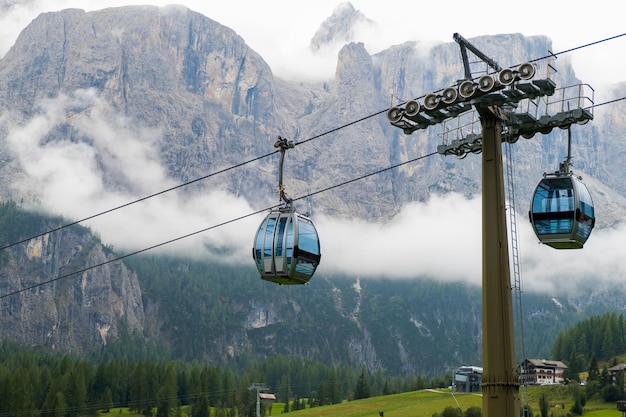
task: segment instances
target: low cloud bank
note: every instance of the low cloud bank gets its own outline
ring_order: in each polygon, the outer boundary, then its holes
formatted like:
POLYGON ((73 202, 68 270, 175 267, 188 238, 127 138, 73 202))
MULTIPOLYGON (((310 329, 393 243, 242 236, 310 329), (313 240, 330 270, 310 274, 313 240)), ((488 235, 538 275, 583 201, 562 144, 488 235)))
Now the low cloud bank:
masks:
MULTIPOLYGON (((43 101, 32 119, 15 124, 7 113, 0 120, 10 149, 24 174, 11 185, 19 195, 30 196, 29 201, 50 214, 61 214, 69 219, 82 219, 179 185, 168 177, 158 155, 159 131, 142 126, 115 113, 90 90, 80 90, 71 95, 43 101), (69 121, 80 141, 51 135, 55 128, 69 121), (90 110, 76 113, 77 108, 90 110)), ((480 285, 482 280, 481 198, 467 198, 457 194, 432 195, 428 202, 407 204, 395 217, 382 222, 368 222, 360 219, 344 220, 321 215, 314 218, 321 240, 322 260, 318 273, 346 274, 364 279, 384 277, 402 279, 425 277, 451 282, 460 281, 480 285)), ((191 195, 177 189, 85 222, 98 233, 106 244, 130 252, 160 245, 153 251, 238 264, 252 263, 251 250, 254 235, 265 213, 250 215, 256 210, 244 199, 218 189, 191 195)), ((626 230, 626 223, 607 229, 595 229, 583 250, 558 250, 539 244, 525 216, 518 215, 519 242, 523 290, 556 294, 562 291, 574 292, 579 288, 611 286, 620 282, 626 274, 622 245, 626 230)))

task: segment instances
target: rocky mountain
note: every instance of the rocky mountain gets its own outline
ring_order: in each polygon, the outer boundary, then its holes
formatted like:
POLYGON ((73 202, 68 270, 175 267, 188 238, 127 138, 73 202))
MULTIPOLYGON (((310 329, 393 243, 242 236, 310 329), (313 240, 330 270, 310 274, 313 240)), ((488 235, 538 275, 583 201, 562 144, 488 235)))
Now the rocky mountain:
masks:
MULTIPOLYGON (((116 256, 110 249, 103 246, 89 230, 76 226, 56 233, 42 235, 29 241, 17 248, 4 249, 0 261, 0 270, 2 293, 0 321, 2 325, 1 338, 6 338, 27 346, 45 346, 54 351, 73 352, 85 352, 89 347, 103 346, 119 337, 119 326, 123 324, 126 331, 142 334, 144 330, 145 316, 142 295, 137 275, 122 263, 110 263, 116 256), (86 265, 101 265, 103 267, 81 271, 86 265), (71 280, 61 278, 67 274, 73 274, 71 280), (38 286, 43 281, 49 284, 44 286, 38 286)), ((21 236, 34 236, 42 230, 52 230, 59 224, 60 218, 43 219, 38 215, 19 210, 14 203, 5 203, 0 209, 0 221, 4 230, 1 239, 3 246, 22 240, 21 236)))
POLYGON ((2 12, 6 10, 8 10, 15 6, 15 5, 20 3, 19 0, 4 0, 0 1, 0 12, 2 12))
POLYGON ((358 30, 360 26, 375 26, 375 22, 369 19, 361 12, 355 9, 351 3, 346 2, 340 4, 329 18, 324 21, 311 40, 310 47, 313 51, 318 51, 323 48, 336 43, 346 44, 355 39, 358 30))
MULTIPOLYGON (((111 204, 155 192, 148 184, 164 187, 190 181, 275 151, 272 145, 279 135, 302 143, 290 156, 289 195, 298 196, 434 152, 441 140, 435 128, 408 135, 389 124, 385 114, 392 93, 395 101, 410 99, 455 83, 464 74, 456 43, 433 45, 425 55, 420 42, 408 42, 371 55, 361 42, 347 42, 338 54, 335 78, 318 84, 288 82, 275 77, 267 63, 232 30, 184 7, 133 6, 88 12, 75 8, 41 15, 25 28, 10 51, 0 61, 0 194, 5 201, 19 201, 22 208, 56 215, 71 193, 84 192, 75 207, 107 194, 111 204), (46 167, 70 161, 84 161, 83 171, 59 172, 46 167)), ((458 296, 473 308, 451 319, 441 305, 421 308, 389 284, 362 284, 354 275, 339 284, 327 276, 320 291, 332 301, 322 315, 333 327, 318 329, 316 306, 300 300, 291 291, 278 301, 268 301, 267 294, 243 291, 231 304, 215 298, 216 320, 202 324, 207 333, 216 336, 214 328, 222 328, 221 337, 200 339, 193 347, 197 357, 214 361, 237 357, 247 351, 299 354, 389 369, 395 372, 435 372, 433 362, 460 363, 476 360, 480 335, 474 288, 458 296), (453 348, 422 354, 424 344, 434 347, 443 339, 463 350, 453 348), (307 347, 294 343, 307 331, 315 335, 307 347), (218 326, 225 318, 238 318, 228 330, 218 326), (267 342, 274 340, 290 340, 289 345, 267 342)), ((3 295, 49 279, 56 283, 2 298, 2 335, 26 344, 47 345, 66 351, 85 351, 115 337, 121 321, 133 332, 178 346, 176 340, 187 340, 197 323, 192 304, 183 312, 144 288, 157 271, 133 272, 121 263, 80 273, 80 279, 53 281, 67 272, 102 263, 115 255, 90 234, 70 231, 38 237, 21 246, 11 247, 0 269, 3 295)), ((390 219, 409 203, 426 200, 433 194, 456 192, 468 196, 480 194, 480 159, 471 156, 461 162, 451 157, 431 157, 316 195, 309 204, 316 213, 375 222, 390 219)), ((619 171, 626 157, 621 116, 624 104, 615 104, 592 126, 573 130, 576 170, 583 173, 598 204, 599 228, 623 221, 626 208, 626 184, 619 171)), ((262 207, 276 202, 276 157, 272 156, 224 173, 219 180, 194 184, 182 190, 179 205, 199 194, 217 191, 246 198, 252 205, 262 207)), ((535 140, 520 140, 516 163, 518 169, 520 206, 525 206, 541 173, 557 167, 566 146, 565 136, 556 132, 535 140)), ((551 48, 548 37, 505 34, 471 39, 506 67, 546 55, 551 48)), ((349 5, 343 5, 322 26, 310 44, 316 49, 331 41, 352 40, 354 25, 370 23, 349 5)), ((556 61, 553 79, 564 86, 578 81, 569 63, 556 61)), ((585 312, 590 302, 572 300, 567 309, 585 312)), ((134 224, 128 221, 112 233, 127 232, 131 240, 134 224)), ((556 317, 541 305, 534 310, 539 318, 556 317)), ((177 352, 188 357, 191 351, 180 344, 177 352)), ((42 224, 35 234, 52 225, 42 224)), ((17 241, 6 236, 5 244, 17 241)))
MULTIPOLYGON (((371 56, 362 43, 349 43, 339 52, 335 79, 316 87, 290 83, 275 78, 267 64, 233 31, 208 18, 181 7, 132 7, 107 9, 89 13, 74 9, 41 15, 26 28, 1 62, 0 101, 10 104, 10 122, 23 123, 41 112, 42 98, 74 95, 67 117, 50 133, 48 141, 57 138, 90 144, 88 134, 81 131, 79 121, 92 111, 95 103, 76 93, 88 89, 109 106, 109 113, 118 112, 141 126, 160 130, 158 154, 170 177, 178 181, 187 181, 273 150, 274 139, 280 134, 298 142, 388 108, 390 94, 406 100, 454 83, 464 73, 455 42, 433 47, 426 60, 420 53, 420 45, 413 42, 399 45, 371 56)), ((384 113, 350 127, 336 131, 290 155, 298 169, 290 180, 291 195, 300 195, 335 184, 337 178, 350 178, 429 153, 441 142, 436 127, 407 136, 389 124, 384 113), (360 164, 347 164, 345 155, 350 155, 360 164)), ((319 211, 376 220, 393 214, 408 201, 425 201, 433 190, 456 191, 469 196, 479 191, 479 161, 432 158, 321 195, 313 201, 319 211), (462 182, 451 180, 459 177, 468 179, 462 182)), ((613 135, 596 128, 573 131, 577 170, 598 180, 598 186, 623 204, 626 186, 619 176, 609 175, 622 153, 599 150, 619 146, 613 135)), ((513 34, 473 39, 474 44, 500 58, 501 67, 527 61, 531 57, 544 56, 550 48, 550 39, 513 34)), ((276 160, 268 160, 225 176, 222 188, 253 201, 274 198, 276 160)), ((553 135, 547 140, 524 141, 518 167, 521 178, 538 178, 535 173, 557 168, 565 148, 563 135, 553 135)), ((18 162, 5 147, 0 175, 10 178, 20 173, 18 162)), ((578 82, 568 64, 552 77, 561 86, 578 82)), ((531 196, 535 180, 521 183, 520 196, 531 196)), ((1 190, 6 197, 19 197, 25 192, 8 186, 1 190)), ((129 187, 111 172, 106 172, 114 187, 129 187)), ((617 216, 597 216, 610 224, 617 216)), ((620 109, 612 106, 610 114, 620 109)))

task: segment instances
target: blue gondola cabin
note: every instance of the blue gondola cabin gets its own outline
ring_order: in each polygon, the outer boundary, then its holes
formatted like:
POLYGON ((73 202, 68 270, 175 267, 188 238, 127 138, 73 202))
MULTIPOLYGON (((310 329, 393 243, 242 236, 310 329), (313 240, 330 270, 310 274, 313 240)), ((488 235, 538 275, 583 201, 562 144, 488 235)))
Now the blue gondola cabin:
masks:
POLYGON ((262 279, 284 285, 307 284, 313 275, 321 259, 319 238, 316 229, 309 218, 299 214, 292 207, 288 206, 270 212, 261 224, 255 238, 253 253, 254 260, 262 279))
POLYGON ((588 190, 579 178, 569 172, 563 173, 546 174, 536 188, 532 200, 529 215, 532 226, 538 239, 543 243, 557 249, 581 249, 590 235, 595 223, 594 206, 588 190))

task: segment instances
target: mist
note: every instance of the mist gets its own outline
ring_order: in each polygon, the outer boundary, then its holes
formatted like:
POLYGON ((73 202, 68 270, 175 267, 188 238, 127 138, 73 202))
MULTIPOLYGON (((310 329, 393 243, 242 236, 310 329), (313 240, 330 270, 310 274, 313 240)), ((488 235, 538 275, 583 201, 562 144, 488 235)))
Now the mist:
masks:
MULTIPOLYGON (((383 277, 401 279, 413 279, 417 277, 425 277, 448 282, 463 282, 475 285, 482 285, 482 205, 480 196, 470 199, 454 193, 443 195, 434 195, 425 203, 413 203, 404 207, 399 215, 383 224, 371 223, 361 220, 344 221, 322 216, 315 219, 320 236, 323 259, 318 270, 345 274, 363 279, 383 277)), ((591 286, 599 291, 621 282, 626 273, 626 266, 622 260, 623 252, 622 244, 626 231, 626 223, 613 228, 595 229, 582 250, 558 250, 540 243, 533 231, 524 208, 518 207, 517 221, 518 243, 522 289, 526 291, 557 295, 564 293, 575 294, 581 288, 587 289, 591 286)))
MULTIPOLYGON (((60 214, 72 221, 84 219, 180 185, 167 176, 158 154, 161 132, 145 127, 113 111, 99 99, 93 90, 78 90, 71 96, 62 96, 42 102, 35 117, 22 123, 11 123, 12 115, 6 114, 0 119, 7 132, 7 143, 13 156, 24 174, 9 185, 17 195, 26 196, 26 207, 54 215, 60 214), (77 137, 84 137, 83 142, 64 139, 47 140, 55 128, 66 122, 70 123, 77 137), (73 113, 78 108, 89 109, 79 113, 73 113)), ((100 236, 104 243, 125 251, 135 251, 221 224, 254 211, 245 200, 217 189, 191 195, 179 188, 84 222, 100 236)), ((243 220, 226 228, 216 228, 209 233, 199 234, 155 250, 162 252, 179 252, 194 257, 216 257, 225 261, 239 260, 243 246, 251 245, 252 236, 244 238, 243 230, 252 230, 253 225, 260 218, 243 220)), ((246 248, 245 253, 249 255, 250 249, 246 248)))
MULTIPOLYGON (((92 216, 171 188, 176 189, 84 222, 108 245, 127 253, 151 248, 155 252, 240 265, 252 265, 251 250, 254 235, 265 213, 251 214, 263 208, 254 207, 242 196, 235 196, 219 189, 210 189, 203 193, 189 194, 167 175, 157 152, 162 133, 116 113, 91 90, 79 90, 72 95, 43 100, 36 116, 29 120, 17 122, 7 112, 0 118, 11 153, 25 174, 10 185, 18 195, 29 196, 27 206, 51 214, 60 214, 72 221, 92 216), (68 121, 82 141, 63 139, 48 140, 56 127, 68 121), (77 108, 90 110, 76 113, 77 108)), ((320 215, 313 218, 320 235, 322 258, 317 274, 337 274, 368 279, 378 278, 409 279, 424 277, 450 282, 464 282, 481 286, 482 276, 482 226, 481 199, 452 194, 433 195, 424 203, 409 203, 395 216, 382 222, 369 222, 358 219, 347 220, 320 215)), ((518 214, 518 227, 523 290, 553 294, 575 291, 593 281, 598 288, 616 284, 626 273, 621 244, 626 231, 624 224, 608 229, 595 229, 583 250, 557 250, 538 243, 525 214, 518 214)), ((527 209, 517 207, 520 213, 527 209)))

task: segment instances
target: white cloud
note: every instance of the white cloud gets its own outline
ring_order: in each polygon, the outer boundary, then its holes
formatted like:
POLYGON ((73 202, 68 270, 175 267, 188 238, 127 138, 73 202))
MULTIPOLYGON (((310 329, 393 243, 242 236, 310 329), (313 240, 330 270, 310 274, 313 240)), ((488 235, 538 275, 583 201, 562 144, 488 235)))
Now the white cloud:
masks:
MULTIPOLYGON (((158 131, 144 127, 114 112, 90 90, 42 101, 37 115, 25 123, 7 125, 7 142, 26 175, 25 180, 12 184, 21 189, 22 195, 30 195, 51 214, 60 213, 72 220, 85 218, 175 186, 175 182, 167 177, 156 150, 161 137, 158 131), (66 139, 46 140, 49 133, 67 120, 75 130, 75 137, 84 137, 85 141, 66 139), (111 172, 118 176, 113 183, 106 180, 111 172)), ((455 193, 442 196, 434 195, 427 202, 408 204, 393 218, 380 222, 338 219, 325 216, 313 218, 321 239, 322 260, 318 274, 335 273, 366 278, 389 277, 403 279, 425 276, 448 281, 462 281, 480 285, 482 280, 481 198, 468 199, 455 193)), ((255 211, 245 200, 217 189, 203 193, 188 194, 174 190, 85 222, 97 232, 105 243, 128 252, 145 249, 190 234, 194 236, 154 249, 160 252, 176 253, 239 264, 252 263, 250 252, 254 235, 264 215, 247 216, 255 211), (244 216, 243 220, 231 221, 244 216)), ((539 244, 524 216, 518 215, 524 290, 552 293, 588 285, 589 278, 607 285, 618 282, 626 273, 621 242, 626 232, 626 224, 613 229, 595 230, 583 250, 560 251, 539 244)))
MULTIPOLYGON (((161 137, 158 131, 144 127, 114 112, 91 91, 78 91, 72 96, 63 96, 43 101, 36 116, 24 123, 7 125, 7 143, 25 175, 23 179, 10 184, 22 195, 31 196, 34 203, 49 213, 63 215, 72 220, 80 220, 179 185, 168 177, 156 150, 161 137), (73 136, 87 139, 80 141, 64 138, 46 141, 46 136, 67 120, 75 131, 73 136), (79 113, 69 112, 78 106, 85 110, 79 113), (109 179, 109 175, 115 175, 114 182, 109 179)), ((249 214, 253 211, 246 201, 218 189, 191 195, 184 194, 178 189, 85 222, 99 234, 105 243, 126 251, 139 250, 249 214)), ((243 253, 250 254, 251 241, 258 217, 245 220, 185 239, 161 250, 181 252, 193 256, 209 256, 214 252, 224 261, 239 260, 243 253)), ((7 124, 10 117, 3 117, 7 124)))
MULTIPOLYGON (((346 221, 323 217, 315 218, 320 237, 322 253, 320 271, 337 272, 365 278, 383 276, 402 279, 426 276, 448 281, 461 281, 480 286, 482 282, 482 213, 480 197, 470 199, 454 194, 433 197, 426 203, 415 203, 405 206, 400 214, 383 224, 354 220, 346 221)), ((526 216, 517 214, 518 246, 521 263, 521 281, 523 290, 551 294, 566 292, 576 292, 577 288, 587 288, 591 280, 595 280, 597 289, 620 282, 626 274, 626 264, 622 262, 623 253, 622 242, 626 232, 626 223, 611 229, 595 229, 582 250, 557 250, 539 243, 526 216)))
MULTIPOLYGON (((553 40, 554 52, 571 49, 624 33, 623 19, 620 13, 609 13, 616 7, 613 1, 599 0, 582 11, 580 7, 566 7, 562 3, 529 0, 518 6, 499 7, 486 0, 478 0, 470 4, 461 0, 453 0, 446 2, 404 2, 392 5, 376 0, 351 0, 352 5, 377 24, 373 29, 359 32, 357 41, 364 42, 369 53, 375 53, 390 46, 411 40, 451 42, 453 33, 458 32, 466 38, 503 33, 521 33, 528 36, 544 34, 553 40)), ((307 49, 311 39, 320 25, 343 0, 321 0, 313 2, 297 2, 289 0, 270 0, 262 2, 251 0, 235 0, 227 2, 208 2, 200 0, 181 0, 174 2, 183 5, 233 29, 268 62, 277 75, 291 79, 299 77, 304 78, 312 74, 328 79, 333 77, 337 52, 313 56, 307 49)), ((10 12, 0 17, 0 53, 2 57, 14 42, 20 30, 43 11, 54 11, 72 7, 90 10, 133 4, 148 4, 163 6, 173 3, 168 0, 89 0, 32 0, 24 5, 14 7, 10 12)), ((608 84, 626 80, 623 74, 625 37, 571 52, 572 61, 578 76, 601 91, 608 84)))
POLYGON ((523 284, 527 289, 556 295, 560 292, 574 292, 581 288, 587 289, 591 287, 597 290, 607 289, 615 285, 621 285, 626 274, 626 265, 623 261, 623 240, 626 233, 626 223, 622 223, 616 227, 608 229, 594 229, 589 239, 582 250, 557 250, 538 243, 529 225, 524 225, 521 251, 523 284))
POLYGON ((434 196, 426 203, 414 203, 406 205, 398 215, 381 223, 372 223, 356 219, 348 221, 324 217, 316 219, 316 226, 319 230, 322 252, 322 263, 320 267, 362 277, 390 277, 403 278, 419 276, 429 276, 451 281, 462 280, 479 284, 481 280, 480 256, 481 240, 481 204, 479 199, 468 200, 456 194, 441 196, 434 196))

